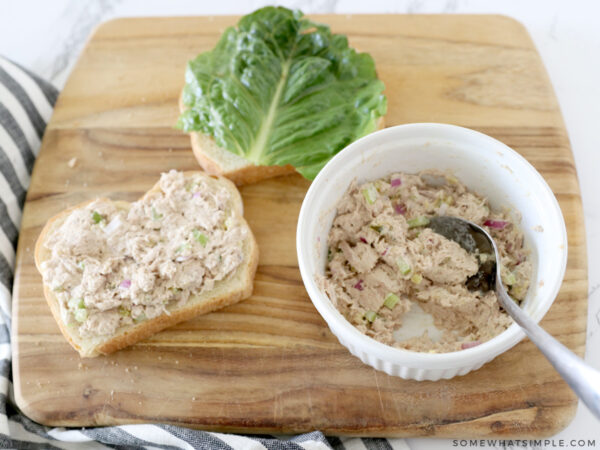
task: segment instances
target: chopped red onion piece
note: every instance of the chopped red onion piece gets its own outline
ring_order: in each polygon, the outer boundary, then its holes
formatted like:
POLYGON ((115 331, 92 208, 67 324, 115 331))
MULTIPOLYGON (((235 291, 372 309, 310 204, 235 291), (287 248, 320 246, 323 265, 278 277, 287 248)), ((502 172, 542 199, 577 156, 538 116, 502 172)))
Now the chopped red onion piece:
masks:
POLYGON ((391 179, 391 181, 390 183, 392 187, 400 186, 402 183, 401 179, 399 178, 395 178, 397 179, 391 179))
POLYGON ((359 237, 360 241, 364 243, 367 243, 366 239, 363 237, 359 237))
POLYGON ((201 194, 200 192, 196 192, 193 194, 193 198, 198 198, 202 195, 201 194))
POLYGON ((131 280, 127 279, 125 280, 124 280, 120 283, 120 287, 126 289, 130 287, 131 285, 131 280))
POLYGON ((385 256, 388 250, 388 248, 387 248, 382 252, 381 256, 385 256))
POLYGON ((406 212, 406 208, 404 205, 400 204, 394 204, 394 209, 397 214, 404 215, 406 212))
POLYGON ((473 342, 468 342, 462 343, 461 348, 462 349, 466 349, 474 347, 479 345, 482 343, 479 341, 471 341, 473 342))
POLYGON ((484 222, 484 226, 487 226, 494 229, 502 229, 510 222, 499 220, 489 220, 489 219, 484 222))
POLYGON ((364 289, 362 285, 363 281, 361 278, 354 286, 354 288, 360 291, 362 291, 364 289))

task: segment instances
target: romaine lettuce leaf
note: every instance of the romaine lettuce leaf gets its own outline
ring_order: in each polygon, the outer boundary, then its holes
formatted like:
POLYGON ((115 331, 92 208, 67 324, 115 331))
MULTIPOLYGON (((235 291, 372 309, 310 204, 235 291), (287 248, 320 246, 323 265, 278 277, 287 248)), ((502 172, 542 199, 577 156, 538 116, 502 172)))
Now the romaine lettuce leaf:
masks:
POLYGON ((377 119, 385 114, 387 105, 383 83, 377 79, 373 60, 369 54, 357 52, 349 47, 346 36, 332 34, 327 26, 315 23, 303 17, 301 12, 279 7, 265 7, 243 17, 236 27, 227 28, 214 49, 203 53, 188 63, 182 100, 188 109, 180 116, 177 127, 187 132, 197 131, 213 137, 218 145, 259 165, 293 165, 305 178, 313 179, 330 158, 353 141, 375 130, 377 119))

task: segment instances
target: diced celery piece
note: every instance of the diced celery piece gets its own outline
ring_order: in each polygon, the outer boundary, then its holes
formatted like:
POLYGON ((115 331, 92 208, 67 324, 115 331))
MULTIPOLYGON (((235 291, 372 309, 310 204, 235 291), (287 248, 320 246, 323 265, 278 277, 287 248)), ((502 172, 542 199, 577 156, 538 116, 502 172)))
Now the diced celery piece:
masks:
POLYGON ((131 311, 126 308, 122 306, 119 309, 119 314, 124 317, 130 316, 131 312, 131 311))
MULTIPOLYGON (((510 294, 514 296, 515 297, 523 297, 526 291, 525 290, 525 286, 522 284, 518 284, 516 285, 512 285, 510 289, 510 294)), ((519 304, 520 300, 514 298, 512 299, 519 304)))
POLYGON ((67 303, 69 308, 74 309, 81 309, 85 308, 85 304, 82 298, 71 298, 67 303))
POLYGON ((369 227, 375 231, 375 232, 380 233, 382 232, 383 228, 383 226, 379 225, 372 225, 369 227))
POLYGON ((187 243, 185 243, 181 245, 176 249, 175 253, 179 253, 189 248, 189 244, 187 243))
POLYGON ((400 272, 402 275, 407 275, 411 270, 411 266, 401 257, 400 256, 397 260, 397 264, 400 272))
POLYGON ((83 308, 79 309, 77 309, 74 313, 74 317, 76 321, 80 323, 84 322, 87 318, 88 317, 88 313, 87 309, 83 308))
POLYGON ((146 317, 144 313, 143 313, 135 318, 134 317, 134 322, 137 323, 142 322, 140 321, 146 320, 146 317))
POLYGON ((93 211, 92 215, 92 219, 95 224, 97 224, 104 220, 104 217, 96 211, 93 211))
POLYGON ((154 207, 151 208, 152 214, 152 219, 154 220, 158 220, 162 219, 163 215, 158 213, 157 212, 154 207))
POLYGON ((422 282, 423 278, 421 274, 413 274, 411 278, 411 280, 413 283, 418 285, 419 284, 422 282))
POLYGON ((428 217, 424 216, 418 216, 418 217, 410 219, 407 221, 409 228, 412 228, 424 226, 428 225, 430 221, 428 217))
POLYGON ((365 199, 369 204, 373 204, 377 198, 378 194, 376 189, 373 185, 369 185, 361 191, 365 199))
POLYGON ((517 280, 515 274, 509 271, 507 271, 503 278, 503 282, 508 285, 511 286, 515 284, 517 280))
POLYGON ((377 315, 376 312, 370 310, 366 312, 364 316, 366 320, 370 321, 368 322, 373 322, 376 318, 377 315))
POLYGON ((203 246, 207 246, 206 245, 208 241, 208 237, 195 228, 193 231, 193 238, 203 246))
POLYGON ((385 298, 383 305, 389 309, 393 309, 399 301, 400 300, 398 296, 392 293, 389 293, 385 298))

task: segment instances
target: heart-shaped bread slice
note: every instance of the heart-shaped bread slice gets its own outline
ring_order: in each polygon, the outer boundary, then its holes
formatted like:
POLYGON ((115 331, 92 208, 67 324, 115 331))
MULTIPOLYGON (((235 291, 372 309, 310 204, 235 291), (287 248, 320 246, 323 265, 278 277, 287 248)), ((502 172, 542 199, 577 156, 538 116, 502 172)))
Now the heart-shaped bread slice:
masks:
POLYGON ((175 324, 235 303, 250 296, 258 261, 258 245, 243 215, 242 199, 235 185, 227 179, 198 172, 171 172, 162 175, 158 183, 139 200, 132 203, 101 198, 83 203, 60 213, 49 220, 39 236, 35 250, 36 265, 43 278, 44 293, 53 315, 65 337, 83 358, 110 353, 137 342, 175 324))

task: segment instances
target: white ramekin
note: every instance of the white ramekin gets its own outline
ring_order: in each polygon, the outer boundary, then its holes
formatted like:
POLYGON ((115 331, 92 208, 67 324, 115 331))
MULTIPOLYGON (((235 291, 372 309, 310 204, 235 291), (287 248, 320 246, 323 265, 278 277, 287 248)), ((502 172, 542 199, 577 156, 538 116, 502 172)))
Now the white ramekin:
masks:
POLYGON ((501 142, 481 133, 454 125, 421 123, 396 126, 373 133, 351 144, 337 155, 326 165, 313 182, 303 202, 298 221, 297 236, 297 253, 302 279, 313 303, 339 341, 366 364, 392 375, 414 380, 436 380, 465 374, 482 366, 523 339, 524 334, 516 323, 498 336, 478 346, 456 352, 436 354, 413 352, 390 347, 363 335, 342 316, 318 287, 315 280, 316 275, 324 273, 327 249, 327 238, 335 213, 336 205, 354 179, 359 182, 383 177, 393 172, 413 173, 426 169, 449 170, 472 190, 488 198, 493 208, 509 207, 523 216, 520 222, 534 267, 531 286, 522 308, 538 323, 548 310, 557 295, 563 279, 567 257, 567 235, 561 211, 551 190, 542 177, 524 158, 501 142))

